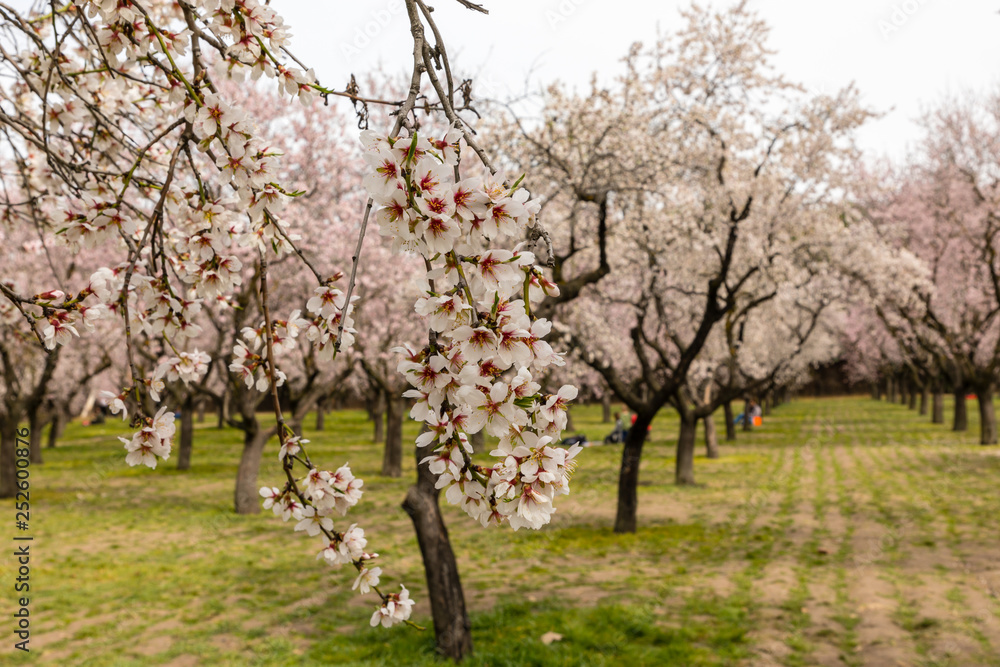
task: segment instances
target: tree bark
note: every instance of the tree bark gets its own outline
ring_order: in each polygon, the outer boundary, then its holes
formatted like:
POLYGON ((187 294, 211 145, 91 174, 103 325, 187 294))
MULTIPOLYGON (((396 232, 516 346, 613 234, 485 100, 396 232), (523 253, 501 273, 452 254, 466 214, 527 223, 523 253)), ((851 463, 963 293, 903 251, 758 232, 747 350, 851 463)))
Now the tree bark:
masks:
POLYGON ((483 429, 469 436, 470 443, 473 449, 473 454, 483 454, 487 452, 485 433, 483 429))
POLYGON ((42 436, 43 424, 41 411, 41 407, 37 407, 29 413, 29 460, 31 464, 43 464, 42 451, 42 436))
POLYGON ((205 419, 205 400, 200 400, 197 405, 196 411, 196 415, 197 423, 204 423, 205 419))
POLYGON ((966 402, 966 396, 964 388, 955 390, 954 395, 955 404, 954 409, 953 431, 966 431, 968 427, 967 407, 966 402))
POLYGON ((710 459, 718 459, 720 455, 714 419, 713 415, 709 415, 703 418, 704 424, 706 452, 706 457, 710 459))
POLYGON ((386 402, 386 421, 387 425, 382 470, 382 475, 389 477, 400 477, 402 473, 402 429, 405 411, 405 405, 401 398, 391 397, 386 402))
POLYGON ((371 403, 369 409, 369 415, 373 422, 373 437, 372 442, 377 443, 384 442, 385 438, 385 408, 383 395, 380 391, 378 395, 371 403))
POLYGON ((993 402, 993 394, 991 386, 976 391, 977 401, 979 406, 981 435, 980 444, 985 445, 991 445, 998 444, 997 416, 993 402))
POLYGON ((61 436, 64 429, 66 420, 64 418, 61 410, 57 409, 54 413, 53 416, 48 434, 47 448, 55 448, 58 440, 61 436))
POLYGON ((438 652, 457 663, 472 653, 471 625, 468 615, 456 560, 438 502, 439 492, 435 487, 435 476, 428 470, 427 465, 419 463, 423 453, 417 450, 417 483, 409 489, 402 506, 411 519, 415 530, 423 561, 434 626, 438 652))
POLYGON ((887 403, 895 403, 897 399, 896 390, 896 380, 892 377, 888 377, 886 383, 887 381, 887 403))
POLYGON ((919 410, 919 415, 924 416, 928 415, 929 393, 929 389, 926 384, 921 387, 919 410))
POLYGON ((686 418, 682 416, 676 452, 675 483, 679 486, 691 485, 695 484, 693 464, 697 421, 693 418, 686 418))
POLYGON ((623 447, 622 460, 619 477, 618 500, 614 529, 614 533, 635 533, 637 525, 637 491, 640 463, 642 451, 653 415, 642 413, 637 413, 635 422, 629 430, 623 447))
POLYGON ((732 406, 731 401, 727 401, 723 404, 726 432, 726 441, 731 442, 736 440, 736 431, 732 406))
POLYGON ((770 416, 772 408, 772 399, 770 393, 764 397, 762 409, 762 416, 770 416))
POLYGON ((750 400, 747 398, 744 402, 743 420, 742 425, 744 431, 748 432, 752 430, 752 419, 750 415, 750 400))
POLYGON ((325 413, 323 401, 319 401, 316 406, 316 414, 315 431, 323 431, 325 428, 325 413))
POLYGON ((937 424, 945 424, 944 407, 944 399, 942 391, 935 390, 932 395, 932 423, 937 424))
POLYGON ((602 423, 610 423, 612 418, 612 409, 610 391, 605 390, 601 400, 602 408, 602 423))
POLYGON ((913 383, 910 383, 909 386, 910 387, 908 397, 908 409, 913 410, 917 409, 917 402, 918 396, 913 383))
POLYGON ((17 433, 17 419, 8 418, 0 421, 0 498, 11 498, 15 496, 16 490, 16 463, 17 433))
POLYGON ((191 463, 191 457, 193 445, 194 421, 194 406, 193 397, 189 394, 185 399, 182 405, 181 410, 179 444, 177 466, 177 470, 189 470, 191 463))
POLYGON ((255 422, 248 425, 244 433, 244 446, 237 474, 235 493, 235 511, 239 514, 255 514, 260 512, 260 497, 257 482, 260 464, 263 450, 268 440, 274 433, 275 429, 269 429, 263 432, 255 422))

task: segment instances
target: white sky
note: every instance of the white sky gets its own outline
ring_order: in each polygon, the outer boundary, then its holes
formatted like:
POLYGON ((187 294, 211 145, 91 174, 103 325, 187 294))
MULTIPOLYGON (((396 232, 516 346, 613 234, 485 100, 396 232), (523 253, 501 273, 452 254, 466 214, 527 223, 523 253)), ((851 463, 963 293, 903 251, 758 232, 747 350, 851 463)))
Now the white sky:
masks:
MULTIPOLYGON (((749 0, 772 27, 770 47, 778 52, 773 62, 779 71, 817 92, 831 92, 853 81, 859 87, 866 103, 888 114, 861 131, 860 142, 871 154, 901 158, 918 133, 913 121, 927 104, 968 90, 983 91, 1000 84, 1000 2, 991 0, 749 0)), ((559 78, 584 90, 593 71, 605 79, 618 71, 620 59, 633 41, 652 41, 659 25, 666 32, 681 26, 677 8, 689 5, 686 0, 479 0, 491 11, 489 16, 471 12, 452 0, 433 0, 436 17, 456 70, 476 74, 477 90, 499 99, 519 93, 529 72, 535 85, 559 78)), ((274 0, 272 4, 293 30, 292 52, 313 67, 323 83, 341 89, 352 72, 359 76, 382 63, 390 71, 409 71, 412 49, 402 0, 369 0, 349 3, 342 0, 274 0)))

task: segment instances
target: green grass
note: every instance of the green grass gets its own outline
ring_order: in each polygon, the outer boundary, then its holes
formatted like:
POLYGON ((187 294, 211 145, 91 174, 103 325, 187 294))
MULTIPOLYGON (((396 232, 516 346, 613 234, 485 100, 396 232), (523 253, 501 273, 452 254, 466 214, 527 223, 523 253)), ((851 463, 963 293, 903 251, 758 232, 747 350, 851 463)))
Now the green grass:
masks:
MULTIPOLYGON (((776 410, 760 429, 723 444, 721 460, 695 459, 699 486, 679 489, 672 484, 676 416, 667 412, 656 420, 642 463, 638 534, 612 534, 620 446, 584 449, 570 497, 561 498, 552 525, 536 532, 478 529, 457 508, 444 508, 472 615, 476 665, 655 665, 846 664, 1000 665, 1000 570, 997 566, 1000 464, 997 448, 975 447, 977 411, 970 409, 970 432, 957 435, 899 406, 864 399, 799 400, 776 410), (563 639, 546 646, 540 639, 549 631, 563 639)), ((128 429, 112 422, 101 426, 71 425, 58 449, 44 451, 45 463, 32 466, 32 663, 60 665, 214 665, 437 664, 432 630, 368 628, 374 600, 351 594, 351 572, 327 567, 313 559, 319 546, 270 514, 235 516, 230 509, 241 434, 198 424, 192 470, 180 474, 172 458, 154 471, 128 468, 116 437, 128 429)), ((417 601, 413 620, 431 626, 419 552, 401 501, 414 475, 413 457, 406 456, 403 479, 380 478, 381 446, 370 443, 371 425, 359 411, 330 414, 325 432, 306 431, 313 460, 333 468, 347 461, 365 481, 365 496, 348 518, 362 526, 381 559, 387 588, 404 581, 417 601)), ((574 430, 598 441, 611 427, 601 423, 599 406, 574 409, 574 430)), ((280 480, 275 447, 268 449, 260 475, 261 485, 280 480)), ((6 609, 12 609, 13 558, 0 559, 6 609)), ((7 643, 0 651, 0 664, 24 664, 7 643)))

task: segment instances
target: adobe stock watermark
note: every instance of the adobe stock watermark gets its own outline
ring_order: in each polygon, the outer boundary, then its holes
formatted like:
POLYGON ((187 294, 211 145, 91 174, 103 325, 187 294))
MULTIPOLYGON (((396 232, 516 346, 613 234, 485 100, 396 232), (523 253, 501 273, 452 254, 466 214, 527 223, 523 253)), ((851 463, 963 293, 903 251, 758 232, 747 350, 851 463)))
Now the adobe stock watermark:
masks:
POLYGON ((373 10, 364 25, 355 27, 353 39, 349 42, 341 42, 340 51, 349 63, 363 52, 385 29, 394 19, 405 12, 405 5, 404 0, 389 0, 384 8, 373 10))
POLYGON ((891 12, 887 18, 880 19, 877 24, 884 41, 888 41, 892 35, 896 33, 908 23, 911 19, 922 7, 930 2, 930 0, 906 0, 891 6, 891 12))
POLYGON ((550 28, 555 28, 567 22, 587 0, 562 0, 553 8, 546 9, 544 13, 547 22, 550 28))

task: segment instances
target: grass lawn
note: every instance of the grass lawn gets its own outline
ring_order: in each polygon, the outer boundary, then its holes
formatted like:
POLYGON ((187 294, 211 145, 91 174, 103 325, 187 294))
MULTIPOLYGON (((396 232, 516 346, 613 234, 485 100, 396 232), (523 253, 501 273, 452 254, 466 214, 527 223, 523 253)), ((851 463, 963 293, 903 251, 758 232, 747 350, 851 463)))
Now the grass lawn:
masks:
MULTIPOLYGON (((721 460, 696 459, 697 488, 673 487, 675 420, 669 414, 656 420, 642 465, 638 535, 612 535, 620 446, 593 447, 582 452, 572 495, 560 499, 553 524, 538 532, 480 529, 456 508, 445 508, 472 615, 475 649, 471 665, 1000 665, 1000 449, 977 446, 976 403, 970 403, 970 432, 957 435, 900 406, 856 398, 798 401, 775 410, 763 428, 722 446, 721 460), (563 638, 547 646, 539 638, 550 630, 563 638)), ((218 665, 435 664, 433 633, 405 627, 374 630, 367 624, 376 599, 351 593, 352 570, 330 568, 315 560, 318 540, 297 534, 270 513, 241 518, 231 513, 233 482, 241 445, 238 433, 198 424, 191 471, 177 473, 174 458, 155 470, 128 468, 116 436, 127 429, 112 425, 70 427, 58 449, 45 451, 45 463, 31 467, 31 655, 15 654, 9 629, 0 664, 93 665, 218 665)), ((419 551, 400 503, 415 473, 408 454, 402 480, 380 478, 381 447, 370 443, 370 425, 360 411, 329 415, 325 432, 306 431, 313 460, 333 469, 347 460, 365 481, 365 496, 349 517, 363 526, 387 576, 387 588, 403 581, 418 601, 413 620, 430 626, 419 551)), ((608 431, 597 406, 574 410, 576 430, 598 440, 608 431)), ((5 617, 14 610, 12 548, 1 558, 5 617)), ((260 483, 279 483, 276 447, 268 449, 260 483)), ((7 545, 12 544, 13 506, 8 500, 7 545)))

